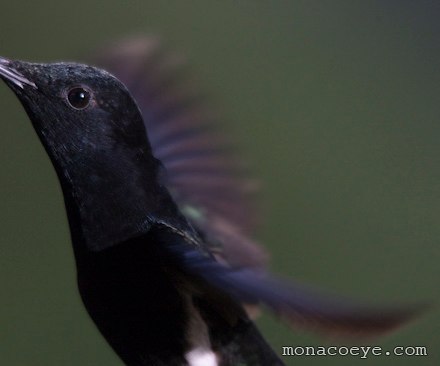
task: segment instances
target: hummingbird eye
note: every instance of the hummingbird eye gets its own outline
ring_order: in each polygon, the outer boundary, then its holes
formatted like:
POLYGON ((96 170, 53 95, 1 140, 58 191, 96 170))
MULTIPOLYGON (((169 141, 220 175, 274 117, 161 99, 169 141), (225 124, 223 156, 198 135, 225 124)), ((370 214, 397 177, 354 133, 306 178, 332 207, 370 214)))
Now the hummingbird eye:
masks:
POLYGON ((84 87, 80 86, 76 87, 74 87, 67 91, 67 100, 69 105, 75 109, 80 110, 84 109, 88 107, 92 98, 92 94, 90 90, 84 87))

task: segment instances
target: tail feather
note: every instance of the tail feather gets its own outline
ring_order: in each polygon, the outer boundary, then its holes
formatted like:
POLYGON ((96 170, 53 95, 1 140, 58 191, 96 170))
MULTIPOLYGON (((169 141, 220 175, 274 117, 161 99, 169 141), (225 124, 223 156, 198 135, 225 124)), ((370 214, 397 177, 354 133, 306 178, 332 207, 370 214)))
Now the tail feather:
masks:
MULTIPOLYGON (((221 359, 227 361, 227 356, 236 353, 239 358, 239 362, 249 366, 284 366, 284 364, 280 358, 272 348, 265 340, 254 324, 248 320, 242 320, 244 321, 239 323, 235 332, 236 336, 230 347, 236 347, 236 351, 231 353, 231 349, 228 349, 222 353, 226 355, 221 359)), ((237 363, 221 363, 222 366, 228 366, 237 365, 237 363)))

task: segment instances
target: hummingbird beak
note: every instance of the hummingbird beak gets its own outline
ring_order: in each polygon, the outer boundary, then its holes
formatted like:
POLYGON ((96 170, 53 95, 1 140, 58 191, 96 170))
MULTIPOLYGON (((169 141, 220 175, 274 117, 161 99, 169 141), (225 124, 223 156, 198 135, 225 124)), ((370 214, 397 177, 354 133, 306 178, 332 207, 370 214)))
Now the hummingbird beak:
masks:
POLYGON ((12 66, 12 61, 4 58, 0 57, 0 78, 2 78, 6 81, 8 81, 22 89, 24 89, 25 85, 29 86, 35 89, 38 89, 36 85, 31 81, 26 78, 12 66))

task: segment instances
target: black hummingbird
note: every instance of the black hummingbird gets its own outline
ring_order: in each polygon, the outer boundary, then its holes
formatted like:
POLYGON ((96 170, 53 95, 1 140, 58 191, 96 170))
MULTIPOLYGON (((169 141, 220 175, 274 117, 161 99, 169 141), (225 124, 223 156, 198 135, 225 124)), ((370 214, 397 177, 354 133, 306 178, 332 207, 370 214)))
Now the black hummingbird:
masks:
POLYGON ((85 307, 102 334, 126 365, 284 365, 279 356, 266 342, 250 318, 256 305, 263 305, 291 325, 309 325, 333 334, 377 334, 393 329, 417 313, 417 308, 387 308, 364 306, 334 297, 321 295, 307 287, 273 277, 263 270, 267 254, 250 238, 255 227, 256 216, 253 201, 254 182, 249 179, 239 161, 229 148, 226 139, 213 128, 215 121, 197 97, 186 89, 173 59, 166 58, 155 41, 139 39, 121 44, 103 53, 97 62, 119 78, 100 68, 74 63, 37 64, 0 58, 0 76, 15 93, 24 107, 56 170, 63 192, 77 267, 78 286, 85 307))

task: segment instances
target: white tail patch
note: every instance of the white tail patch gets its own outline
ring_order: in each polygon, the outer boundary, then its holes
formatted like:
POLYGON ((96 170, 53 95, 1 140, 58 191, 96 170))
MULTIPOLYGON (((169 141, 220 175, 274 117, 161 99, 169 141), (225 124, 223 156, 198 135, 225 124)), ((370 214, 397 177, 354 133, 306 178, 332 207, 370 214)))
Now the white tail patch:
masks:
POLYGON ((186 354, 186 358, 190 366, 218 366, 218 360, 216 355, 213 351, 200 348, 196 348, 186 354))
POLYGON ((219 364, 217 356, 212 350, 210 340, 208 327, 198 310, 194 305, 191 294, 186 293, 182 295, 186 298, 186 303, 188 315, 188 320, 186 334, 186 339, 189 345, 188 352, 184 355, 189 365, 190 366, 218 366, 219 364))

